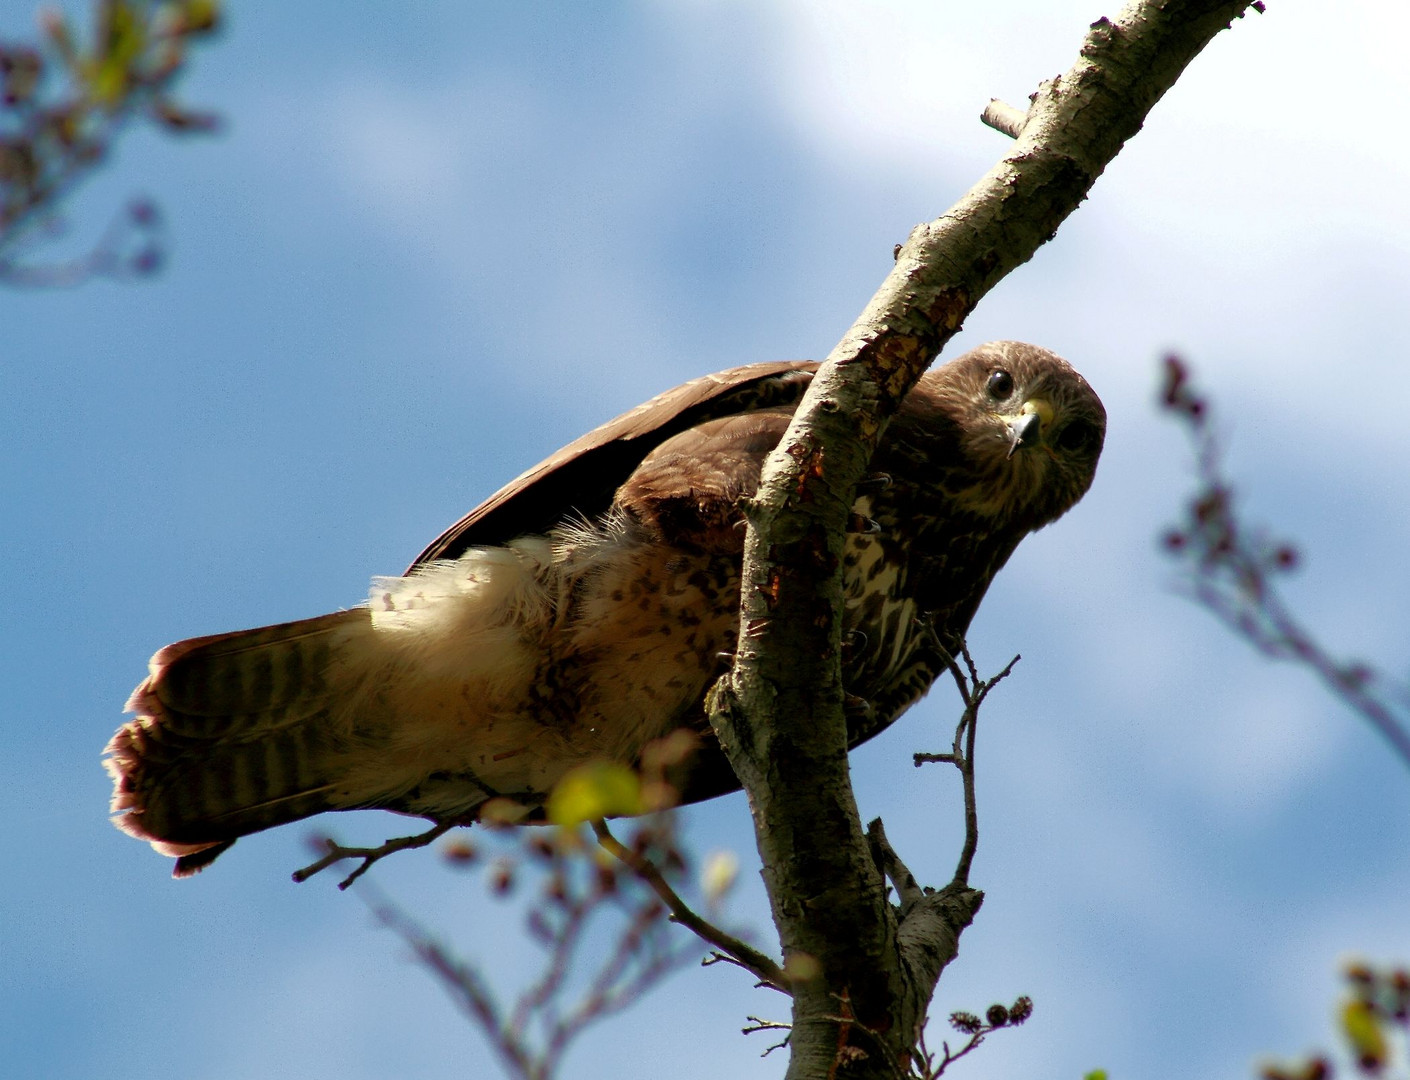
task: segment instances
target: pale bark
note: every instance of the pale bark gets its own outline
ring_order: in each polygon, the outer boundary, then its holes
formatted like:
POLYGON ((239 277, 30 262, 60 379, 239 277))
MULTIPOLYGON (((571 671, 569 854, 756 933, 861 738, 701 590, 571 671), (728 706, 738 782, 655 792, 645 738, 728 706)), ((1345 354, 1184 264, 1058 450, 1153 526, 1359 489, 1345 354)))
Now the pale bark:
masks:
POLYGON ((983 896, 959 881, 937 893, 913 892, 894 906, 863 831, 849 781, 840 669, 841 543, 852 496, 888 417, 984 294, 1051 237, 1196 54, 1249 6, 1246 0, 1146 0, 1092 25, 1072 70, 1041 85, 1017 138, 1001 161, 943 216, 916 228, 897 254, 896 266, 820 371, 778 450, 770 458, 750 512, 743 581, 740 644, 735 666, 715 689, 712 722, 749 796, 771 904, 788 971, 817 968, 816 978, 794 978, 790 1078, 895 1076, 905 1068, 935 986, 983 896))

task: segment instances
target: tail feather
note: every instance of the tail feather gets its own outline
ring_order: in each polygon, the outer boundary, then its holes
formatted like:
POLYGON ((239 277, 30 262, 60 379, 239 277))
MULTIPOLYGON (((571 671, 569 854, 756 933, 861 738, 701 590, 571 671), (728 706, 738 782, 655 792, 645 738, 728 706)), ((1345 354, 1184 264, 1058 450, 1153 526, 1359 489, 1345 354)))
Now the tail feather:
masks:
POLYGON ((369 606, 306 620, 179 642, 158 651, 126 707, 137 716, 121 727, 106 748, 106 766, 115 783, 111 809, 118 828, 177 858, 178 877, 200 870, 240 836, 327 811, 378 806, 430 816, 467 814, 497 790, 520 790, 529 782, 524 747, 537 733, 517 721, 543 655, 542 641, 557 612, 560 566, 546 538, 525 538, 503 548, 473 549, 457 560, 431 564, 404 578, 376 579, 369 606))
POLYGON ((115 783, 111 807, 118 828, 178 858, 178 877, 201 868, 240 836, 329 810, 357 804, 358 794, 338 790, 332 768, 346 744, 334 716, 347 681, 328 678, 330 668, 352 638, 371 631, 368 611, 357 609, 308 620, 182 642, 165 648, 152 657, 149 677, 134 691, 127 707, 138 716, 120 728, 106 748, 106 766, 115 783))

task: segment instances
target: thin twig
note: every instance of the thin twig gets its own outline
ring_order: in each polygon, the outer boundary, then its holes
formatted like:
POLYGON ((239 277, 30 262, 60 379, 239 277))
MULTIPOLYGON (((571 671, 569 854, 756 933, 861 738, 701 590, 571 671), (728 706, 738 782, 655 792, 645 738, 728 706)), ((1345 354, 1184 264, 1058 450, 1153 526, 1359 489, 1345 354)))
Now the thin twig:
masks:
POLYGON ((847 1053, 850 1048, 848 1044, 850 1031, 856 1020, 850 1005, 850 996, 845 987, 840 995, 836 995, 841 1006, 840 1015, 825 1018, 837 1023, 836 1050, 827 1074, 827 1080, 836 1080, 837 1069, 849 1060, 847 1053))
POLYGON ((978 841, 978 820, 974 768, 975 738, 979 708, 991 690, 1008 677, 1022 655, 1016 655, 997 675, 982 681, 967 645, 961 644, 959 651, 966 667, 962 671, 957 659, 951 654, 949 668, 965 706, 955 731, 951 752, 947 754, 917 753, 912 756, 916 766, 931 762, 945 762, 955 765, 961 774, 966 828, 965 841, 951 885, 966 887, 978 841))
POLYGON ((588 858, 579 866, 586 874, 556 877, 569 871, 550 850, 552 879, 544 894, 551 913, 545 918, 542 909, 531 911, 531 919, 538 918, 536 936, 548 953, 542 973, 506 1008, 498 1000, 493 986, 474 963, 463 962, 428 934, 369 881, 357 890, 381 923, 399 933, 419 960, 442 980, 464 1012, 480 1027, 509 1072, 522 1080, 550 1080, 570 1043, 590 1023, 623 1010, 639 999, 668 972, 686 961, 694 950, 669 946, 664 904, 653 894, 638 889, 633 896, 618 887, 612 874, 602 875, 588 858), (590 975, 585 991, 565 1010, 561 1007, 593 919, 610 909, 620 911, 628 923, 607 957, 590 975))
MULTIPOLYGON (((744 963, 738 958, 713 949, 700 960, 700 966, 707 967, 719 963, 728 963, 752 974, 757 974, 753 969, 744 963)), ((755 985, 758 988, 767 986, 776 989, 773 985, 759 980, 755 985)))
POLYGON ((539 980, 521 994, 509 1019, 508 1028, 516 1037, 522 1036, 532 1015, 546 1006, 563 986, 589 913, 590 900, 578 899, 568 903, 562 921, 549 934, 550 955, 548 964, 539 980))
MULTIPOLYGON (((153 206, 145 200, 137 200, 113 218, 89 251, 73 258, 43 263, 26 263, 21 261, 25 246, 34 246, 38 242, 25 243, 40 234, 33 231, 12 241, 9 253, 0 248, 0 284, 17 287, 44 288, 60 288, 77 286, 97 277, 116 279, 135 278, 155 273, 162 265, 161 220, 153 206)), ((62 223, 55 219, 50 236, 62 230, 62 223)))
POLYGON ((999 1029, 1021 1026, 1032 1016, 1033 1001, 1025 995, 1017 998, 1011 1006, 996 1004, 990 1007, 983 1018, 967 1012, 953 1012, 948 1020, 954 1029, 969 1036, 967 1043, 957 1052, 951 1050, 948 1041, 941 1042, 943 1055, 939 1061, 926 1045, 923 1024, 914 1052, 911 1075, 921 1080, 935 1080, 943 1074, 949 1065, 968 1054, 982 1044, 988 1035, 999 1029))
POLYGON ((625 847, 611 832, 605 822, 600 819, 592 823, 599 845, 613 855, 649 886, 667 907, 673 919, 725 954, 736 963, 753 973, 762 983, 784 992, 789 992, 789 979, 781 967, 763 953, 711 923, 692 910, 671 887, 654 863, 625 847))
POLYGON ((390 839, 376 847, 347 847, 328 836, 320 842, 327 847, 327 853, 317 861, 294 872, 291 876, 295 882, 301 883, 335 863, 350 858, 362 859, 363 863, 338 885, 339 890, 344 890, 366 872, 375 862, 398 851, 426 847, 451 829, 467 823, 460 821, 445 821, 437 824, 423 833, 390 839))
POLYGON ((640 998, 652 985, 684 959, 685 952, 656 947, 631 978, 621 982, 625 971, 642 950, 645 936, 658 923, 656 913, 661 910, 652 899, 654 912, 645 907, 640 909, 629 930, 619 941, 612 957, 599 972, 586 996, 568 1016, 557 1023, 549 1038, 544 1060, 550 1066, 555 1064, 570 1040, 591 1021, 620 1011, 640 998))
POLYGON ((766 1057, 773 1051, 786 1048, 789 1044, 791 1038, 792 1024, 787 1022, 766 1020, 750 1015, 745 1018, 752 1023, 741 1029, 741 1033, 747 1035, 765 1031, 785 1031, 790 1033, 780 1041, 770 1045, 761 1053, 760 1057, 766 1057))

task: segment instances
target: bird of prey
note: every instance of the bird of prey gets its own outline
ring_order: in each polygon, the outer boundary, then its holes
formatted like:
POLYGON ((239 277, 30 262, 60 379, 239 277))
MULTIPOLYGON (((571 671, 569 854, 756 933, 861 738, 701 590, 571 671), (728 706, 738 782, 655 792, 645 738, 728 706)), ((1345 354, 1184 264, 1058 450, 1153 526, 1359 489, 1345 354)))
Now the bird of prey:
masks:
MULTIPOLYGON (((176 860, 176 877, 201 869, 242 836, 329 810, 383 808, 440 822, 470 821, 489 800, 504 796, 539 814, 555 783, 573 767, 599 760, 634 765, 648 744, 684 727, 701 738, 679 781, 682 802, 711 797, 739 787, 706 721, 703 697, 728 663, 737 638, 743 510, 818 365, 793 362, 749 365, 686 383, 594 430, 502 488, 434 541, 401 577, 375 578, 366 605, 300 621, 182 641, 158 651, 126 707, 137 717, 119 728, 105 750, 116 825, 176 860)), ((854 746, 884 728, 929 689, 965 632, 990 582, 1024 536, 1065 514, 1089 488, 1103 443, 1106 412, 1088 383, 1063 359, 1034 345, 995 341, 923 375, 887 426, 856 498, 844 552, 844 681, 849 697, 849 744, 854 746)))

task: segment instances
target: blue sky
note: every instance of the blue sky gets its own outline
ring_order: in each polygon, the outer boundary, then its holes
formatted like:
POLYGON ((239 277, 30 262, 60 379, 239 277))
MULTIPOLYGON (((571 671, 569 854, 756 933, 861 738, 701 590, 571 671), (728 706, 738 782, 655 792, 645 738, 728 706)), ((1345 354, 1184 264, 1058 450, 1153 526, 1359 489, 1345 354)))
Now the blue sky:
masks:
MULTIPOLYGON (((328 880, 292 885, 308 832, 289 828, 242 843, 196 880, 171 882, 168 862, 111 828, 99 753, 153 650, 179 638, 317 614, 359 601, 372 575, 397 572, 445 525, 526 466, 607 417, 691 376, 750 361, 824 355, 863 307, 910 227, 941 212, 1006 149, 976 118, 990 96, 1016 101, 1071 63, 1086 25, 1107 9, 1079 3, 641 3, 629 4, 232 4, 225 37, 197 56, 186 98, 226 116, 224 135, 184 143, 137 131, 73 206, 74 233, 89 236, 134 192, 159 201, 172 245, 168 270, 151 282, 0 295, 0 545, 11 573, 0 633, 5 683, 0 912, 0 1045, 19 1076, 53 1078, 495 1076, 485 1045, 400 944, 328 880)), ((1032 994, 1035 1018, 954 1068, 955 1075, 1250 1077, 1254 1060, 1327 1043, 1338 958, 1410 959, 1410 773, 1308 677, 1265 662, 1176 595, 1155 540, 1193 484, 1180 434, 1153 409, 1158 356, 1179 348, 1216 398, 1247 513, 1297 541, 1307 557, 1289 593, 1333 648, 1403 674, 1410 663, 1410 473, 1400 393, 1410 352, 1410 147, 1392 134, 1410 96, 1403 9, 1385 1, 1326 7, 1286 0, 1220 36, 1162 103, 1057 238, 981 303, 953 351, 1000 336, 1041 342, 1076 363, 1105 399, 1111 430, 1095 488, 1074 513, 1026 542, 992 589, 971 638, 983 666, 1025 658, 986 711, 980 749, 983 836, 973 878, 989 895, 936 999, 936 1014, 1032 994)), ((737 1034, 746 1014, 784 1011, 736 971, 683 972, 628 1015, 588 1035, 567 1062, 572 1076, 776 1077, 783 1064, 737 1034)), ((944 687, 854 758, 858 796, 923 878, 945 880, 959 847, 953 778, 910 768, 909 753, 944 741, 956 704, 944 687)), ((379 866, 379 885, 505 979, 526 962, 516 914, 428 855, 379 866)), ((688 814, 698 850, 733 849, 746 861, 733 918, 768 933, 744 799, 734 795, 688 814)), ((344 836, 380 840, 402 824, 385 814, 333 821, 344 836)), ((0 35, 30 36, 31 4, 0 6, 0 35)))

